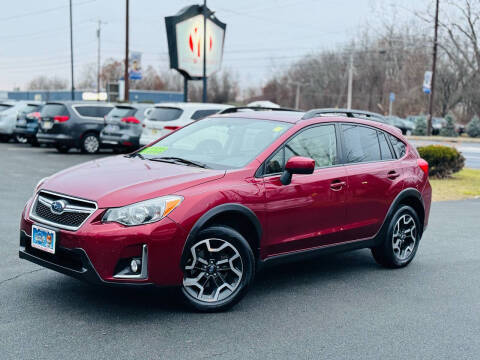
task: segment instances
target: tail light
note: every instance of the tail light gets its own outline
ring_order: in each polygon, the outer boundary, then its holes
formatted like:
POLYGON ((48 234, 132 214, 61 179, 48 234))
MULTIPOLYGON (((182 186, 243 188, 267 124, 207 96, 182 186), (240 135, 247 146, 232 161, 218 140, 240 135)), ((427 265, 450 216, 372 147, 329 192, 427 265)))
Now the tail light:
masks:
POLYGON ((418 165, 425 174, 426 175, 428 176, 429 169, 429 165, 428 162, 421 158, 417 159, 417 161, 418 165))
POLYGON ((54 116, 54 122, 61 123, 65 122, 69 120, 69 116, 65 116, 57 115, 58 116, 54 116))
POLYGON ((125 117, 120 120, 125 123, 136 124, 140 124, 140 121, 135 117, 131 116, 129 117, 125 117))
POLYGON ((165 126, 164 128, 165 130, 169 130, 174 131, 182 127, 180 126, 165 126))

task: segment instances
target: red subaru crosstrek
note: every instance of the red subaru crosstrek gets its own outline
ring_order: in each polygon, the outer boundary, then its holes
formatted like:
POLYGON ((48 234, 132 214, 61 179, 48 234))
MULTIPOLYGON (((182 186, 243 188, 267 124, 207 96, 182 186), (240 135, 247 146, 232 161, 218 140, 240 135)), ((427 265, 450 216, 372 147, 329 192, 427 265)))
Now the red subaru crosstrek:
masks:
POLYGON ((214 311, 229 308, 244 296, 257 270, 264 265, 293 257, 325 252, 370 248, 376 261, 383 266, 394 268, 406 266, 413 259, 428 221, 432 191, 428 179, 428 165, 397 129, 387 125, 363 119, 335 116, 324 116, 313 110, 306 113, 281 111, 241 112, 210 117, 187 126, 132 154, 91 161, 62 171, 41 181, 25 207, 21 220, 20 257, 70 276, 100 284, 179 286, 186 301, 199 310, 214 311))

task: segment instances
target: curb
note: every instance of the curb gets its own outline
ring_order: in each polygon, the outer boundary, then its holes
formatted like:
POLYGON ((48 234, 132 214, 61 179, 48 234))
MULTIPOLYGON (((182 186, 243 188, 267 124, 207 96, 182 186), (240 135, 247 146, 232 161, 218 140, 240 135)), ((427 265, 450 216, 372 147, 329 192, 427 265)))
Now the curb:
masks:
POLYGON ((480 138, 458 137, 453 137, 433 136, 406 136, 408 140, 430 141, 442 142, 463 143, 479 143, 480 145, 480 138))

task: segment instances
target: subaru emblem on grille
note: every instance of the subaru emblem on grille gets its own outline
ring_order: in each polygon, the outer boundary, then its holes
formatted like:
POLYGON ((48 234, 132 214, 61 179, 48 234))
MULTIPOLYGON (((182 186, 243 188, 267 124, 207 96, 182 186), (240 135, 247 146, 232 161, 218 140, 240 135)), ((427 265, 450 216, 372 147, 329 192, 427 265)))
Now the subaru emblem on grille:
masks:
POLYGON ((67 202, 64 200, 56 200, 51 203, 51 207, 50 208, 52 213, 57 214, 62 214, 65 209, 67 205, 67 202))

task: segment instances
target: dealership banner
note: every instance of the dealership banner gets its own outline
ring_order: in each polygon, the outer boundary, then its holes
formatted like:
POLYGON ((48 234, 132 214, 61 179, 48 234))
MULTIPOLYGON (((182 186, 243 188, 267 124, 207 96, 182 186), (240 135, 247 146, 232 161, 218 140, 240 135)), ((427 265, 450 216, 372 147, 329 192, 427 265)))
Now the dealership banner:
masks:
POLYGON ((169 48, 170 62, 170 67, 176 69, 188 78, 196 78, 203 77, 204 41, 206 41, 206 75, 207 77, 220 69, 222 61, 226 25, 217 19, 209 9, 207 9, 206 35, 204 40, 204 22, 203 7, 199 5, 194 5, 183 9, 176 15, 165 18, 169 48))
POLYGON ((142 79, 142 75, 141 62, 142 52, 132 51, 130 52, 129 61, 129 78, 133 80, 138 80, 142 79))

